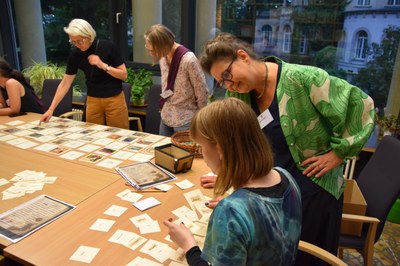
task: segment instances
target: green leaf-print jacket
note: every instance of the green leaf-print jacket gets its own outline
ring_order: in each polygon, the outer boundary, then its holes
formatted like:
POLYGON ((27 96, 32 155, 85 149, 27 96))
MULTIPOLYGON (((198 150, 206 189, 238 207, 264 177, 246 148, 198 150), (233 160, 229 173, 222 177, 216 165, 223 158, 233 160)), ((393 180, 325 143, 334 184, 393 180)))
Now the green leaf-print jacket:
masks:
MULTIPOLYGON (((303 160, 314 155, 323 154, 332 150, 337 155, 342 158, 354 156, 358 154, 369 138, 374 126, 374 104, 372 99, 359 88, 350 84, 346 81, 330 75, 325 71, 317 67, 286 63, 278 58, 268 56, 267 61, 271 59, 282 63, 282 70, 276 93, 278 101, 280 117, 280 123, 292 156, 300 172, 306 168, 299 165, 303 160)), ((343 164, 319 178, 311 179, 338 199, 344 190, 343 174, 343 164)))
MULTIPOLYGON (((374 127, 374 104, 372 99, 359 88, 350 84, 346 81, 330 75, 322 69, 310 66, 287 63, 278 58, 271 56, 264 60, 281 63, 282 69, 276 93, 278 101, 281 126, 292 156, 299 170, 303 171, 306 167, 301 167, 299 163, 312 156, 326 153, 332 150, 341 158, 347 158, 357 155, 368 140, 374 127)), ((311 179, 317 184, 334 196, 339 199, 344 189, 343 174, 343 164, 321 177, 311 179)), ((243 94, 227 91, 225 97, 236 97, 250 104, 250 98, 248 94, 243 94)))

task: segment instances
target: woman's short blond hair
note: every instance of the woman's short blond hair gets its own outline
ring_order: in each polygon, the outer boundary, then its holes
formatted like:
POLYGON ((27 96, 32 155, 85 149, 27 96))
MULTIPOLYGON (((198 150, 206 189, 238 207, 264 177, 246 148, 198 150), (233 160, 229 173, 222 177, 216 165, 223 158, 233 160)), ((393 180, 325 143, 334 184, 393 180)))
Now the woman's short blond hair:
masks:
POLYGON ((156 24, 152 26, 146 31, 146 32, 144 36, 145 40, 152 45, 153 50, 152 52, 155 60, 157 61, 168 54, 171 50, 175 42, 175 36, 171 30, 165 26, 161 24, 156 24))
POLYGON ((68 35, 73 36, 80 36, 88 38, 89 38, 92 43, 96 36, 96 33, 92 26, 85 20, 81 19, 74 19, 72 20, 71 20, 68 26, 69 27, 64 27, 64 30, 68 35))
POLYGON ((222 195, 231 187, 235 189, 242 187, 251 180, 257 179, 263 177, 269 173, 273 166, 273 155, 271 147, 266 137, 261 129, 255 113, 246 103, 236 98, 231 97, 222 100, 218 100, 199 110, 192 119, 190 126, 190 133, 191 137, 195 142, 198 137, 205 139, 212 145, 219 146, 223 158, 221 162, 221 166, 219 170, 214 189, 215 195, 222 195))

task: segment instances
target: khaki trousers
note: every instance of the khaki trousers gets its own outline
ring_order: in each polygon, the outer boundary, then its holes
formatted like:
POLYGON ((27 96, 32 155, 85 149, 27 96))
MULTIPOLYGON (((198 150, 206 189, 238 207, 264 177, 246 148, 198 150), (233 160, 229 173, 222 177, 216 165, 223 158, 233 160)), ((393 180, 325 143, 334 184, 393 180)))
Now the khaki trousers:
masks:
POLYGON ((106 98, 102 98, 87 96, 86 116, 86 122, 115 127, 126 129, 129 129, 128 111, 123 91, 121 93, 115 96, 106 98))

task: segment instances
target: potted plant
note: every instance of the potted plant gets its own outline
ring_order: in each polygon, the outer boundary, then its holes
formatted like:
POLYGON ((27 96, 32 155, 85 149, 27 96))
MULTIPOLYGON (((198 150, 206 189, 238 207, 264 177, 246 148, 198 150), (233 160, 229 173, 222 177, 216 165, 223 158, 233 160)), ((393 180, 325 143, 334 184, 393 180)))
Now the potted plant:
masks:
POLYGON ((145 96, 148 91, 153 84, 153 73, 145 69, 140 69, 135 72, 135 71, 130 68, 127 68, 128 76, 126 80, 126 82, 130 84, 131 86, 131 94, 132 104, 135 106, 143 106, 145 103, 145 96))
POLYGON ((61 67, 56 64, 50 63, 35 62, 34 65, 27 68, 22 71, 25 76, 29 78, 30 85, 35 89, 35 93, 41 98, 42 97, 42 93, 43 81, 46 79, 62 79, 65 72, 65 67, 61 67))
POLYGON ((378 126, 379 126, 380 130, 379 134, 379 138, 381 138, 385 135, 391 135, 395 136, 399 133, 400 129, 400 123, 399 118, 392 114, 380 116, 377 113, 375 116, 375 121, 378 126))

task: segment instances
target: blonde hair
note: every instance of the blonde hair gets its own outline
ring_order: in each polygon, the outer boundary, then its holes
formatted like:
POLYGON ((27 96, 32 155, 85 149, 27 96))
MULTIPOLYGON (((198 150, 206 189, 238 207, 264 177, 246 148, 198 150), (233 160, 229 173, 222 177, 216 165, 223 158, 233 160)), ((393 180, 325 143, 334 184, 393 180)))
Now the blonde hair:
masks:
POLYGON ((69 27, 64 27, 64 31, 69 35, 74 36, 80 36, 88 38, 89 38, 92 43, 96 36, 96 33, 92 26, 85 20, 81 19, 74 19, 72 20, 71 20, 68 26, 69 27))
POLYGON ((156 24, 152 26, 146 31, 146 32, 144 36, 145 40, 151 44, 153 49, 153 54, 155 61, 157 61, 168 54, 172 48, 175 42, 175 36, 171 30, 165 26, 161 24, 156 24))
POLYGON ((199 110, 192 119, 190 126, 190 131, 191 137, 194 141, 199 137, 203 138, 213 145, 219 145, 223 157, 214 190, 215 195, 223 195, 226 191, 232 187, 237 189, 245 185, 248 181, 263 177, 269 173, 273 166, 273 156, 271 147, 261 129, 254 111, 244 102, 236 98, 227 98, 222 100, 218 100, 199 110))

